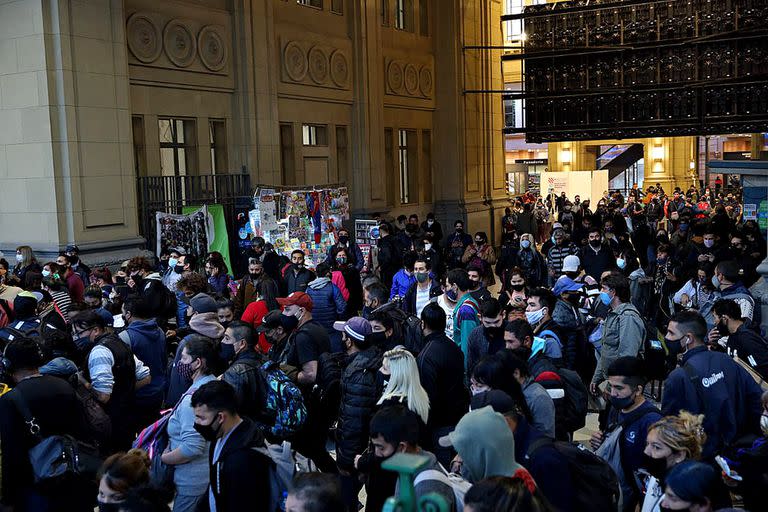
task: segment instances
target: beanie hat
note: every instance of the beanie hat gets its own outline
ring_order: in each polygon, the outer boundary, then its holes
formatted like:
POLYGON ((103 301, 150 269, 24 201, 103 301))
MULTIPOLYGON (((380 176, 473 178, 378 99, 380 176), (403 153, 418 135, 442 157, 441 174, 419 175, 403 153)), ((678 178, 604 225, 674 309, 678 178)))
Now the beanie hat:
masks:
POLYGON ((216 301, 210 296, 204 293, 199 293, 190 300, 190 305, 195 313, 215 313, 218 309, 218 305, 216 301))

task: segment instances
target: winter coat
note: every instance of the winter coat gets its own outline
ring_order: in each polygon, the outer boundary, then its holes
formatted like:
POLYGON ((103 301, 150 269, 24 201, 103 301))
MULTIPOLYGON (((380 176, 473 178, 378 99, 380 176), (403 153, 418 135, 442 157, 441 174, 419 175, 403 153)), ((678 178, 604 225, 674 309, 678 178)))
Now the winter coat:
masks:
POLYGON ((525 276, 526 282, 529 287, 539 286, 546 283, 547 273, 547 265, 541 253, 532 248, 530 249, 521 249, 518 253, 516 263, 523 271, 525 276))
POLYGON ((304 267, 303 267, 296 273, 292 264, 286 268, 284 272, 285 294, 288 295, 296 291, 307 292, 307 288, 310 282, 315 279, 315 274, 311 271, 304 267))
POLYGON ((616 260, 612 251, 607 244, 602 244, 597 252, 588 244, 580 249, 579 256, 581 264, 586 274, 599 282, 602 273, 608 270, 616 269, 616 260))
POLYGON ((404 297, 411 285, 415 283, 416 279, 413 273, 409 275, 404 269, 400 269, 394 276, 391 288, 390 300, 394 300, 397 297, 404 297))
POLYGON ((129 344, 135 356, 150 369, 151 382, 136 391, 136 400, 137 404, 147 403, 152 404, 159 404, 162 400, 167 381, 166 376, 167 369, 166 338, 165 333, 159 328, 155 319, 147 320, 133 320, 119 335, 120 339, 129 344))
POLYGON ((339 414, 336 443, 337 463, 340 469, 351 470, 354 466, 354 460, 355 456, 362 453, 368 445, 369 424, 374 412, 378 398, 377 387, 377 373, 381 365, 382 360, 381 355, 377 348, 373 347, 354 355, 342 374, 341 383, 341 402, 339 414))
POLYGON ((702 459, 707 460, 739 438, 747 434, 758 434, 760 416, 762 412, 761 399, 762 389, 745 370, 725 354, 708 350, 706 346, 698 346, 687 351, 683 356, 679 367, 672 371, 664 383, 662 401, 662 412, 664 416, 678 414, 682 409, 694 414, 705 414, 703 427, 707 435, 707 439, 703 448, 702 459))
MULTIPOLYGON (((404 297, 401 307, 404 311, 410 315, 416 315, 416 299, 418 282, 414 282, 409 287, 404 297)), ((430 300, 442 294, 442 289, 439 281, 433 279, 430 284, 429 295, 430 300)))
MULTIPOLYGON (((274 465, 270 458, 255 449, 264 447, 264 439, 258 427, 248 417, 244 419, 230 434, 220 453, 218 460, 214 461, 214 455, 218 442, 210 443, 209 461, 210 465, 210 489, 216 504, 216 512, 235 512, 243 509, 243 504, 247 502, 251 510, 269 510, 271 498, 271 483, 270 468, 274 465)), ((205 495, 206 504, 209 496, 205 495)))
POLYGON ((266 403, 266 384, 260 366, 264 361, 262 357, 253 350, 246 350, 238 355, 227 370, 222 374, 221 379, 228 383, 234 388, 238 401, 239 413, 250 418, 257 423, 264 422, 267 418, 265 409, 266 403))
POLYGON ((612 309, 607 316, 603 328, 602 346, 599 360, 592 381, 596 385, 607 379, 607 370, 616 359, 626 356, 637 356, 642 348, 645 339, 646 331, 645 323, 635 307, 630 303, 622 303, 616 309, 612 309))
POLYGON ((430 406, 430 412, 428 420, 428 427, 432 432, 441 427, 454 426, 467 411, 469 404, 469 399, 464 382, 464 356, 459 347, 442 332, 426 335, 424 349, 419 353, 417 361, 421 383, 429 396, 430 406))
POLYGON ((346 304, 338 287, 327 277, 321 277, 310 282, 306 292, 309 295, 313 302, 312 316, 313 320, 323 326, 328 331, 329 335, 334 333, 333 323, 341 318, 346 307, 346 304))
POLYGON ((559 298, 552 314, 552 319, 561 328, 562 340, 562 353, 565 365, 568 369, 574 369, 576 362, 580 344, 584 343, 584 327, 585 321, 579 310, 569 303, 559 298))
POLYGON ((486 329, 483 325, 479 325, 471 331, 468 340, 468 349, 467 374, 471 375, 473 369, 478 362, 486 355, 492 355, 500 350, 505 348, 505 341, 503 338, 503 330, 500 329, 498 336, 494 339, 489 339, 486 329))
POLYGON ((378 252, 377 258, 380 275, 382 282, 386 285, 390 284, 393 276, 402 265, 401 253, 394 237, 390 235, 378 240, 377 246, 378 252))

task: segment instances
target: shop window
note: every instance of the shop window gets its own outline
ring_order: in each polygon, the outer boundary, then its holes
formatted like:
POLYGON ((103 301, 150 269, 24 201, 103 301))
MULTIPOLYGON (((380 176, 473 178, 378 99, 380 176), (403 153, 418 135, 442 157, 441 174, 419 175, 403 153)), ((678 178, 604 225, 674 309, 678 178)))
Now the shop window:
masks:
POLYGON ((146 149, 143 116, 132 116, 132 128, 134 155, 134 164, 137 177, 147 176, 146 157, 146 149))
POLYGON ((327 127, 323 125, 312 125, 306 124, 302 126, 303 146, 328 146, 327 127))
POLYGON ((323 8, 323 0, 297 0, 298 5, 302 5, 316 8, 321 9, 323 8))
POLYGON ((343 14, 344 6, 344 0, 331 0, 331 11, 334 13, 339 14, 343 14))
POLYGON ((414 18, 413 0, 395 0, 395 28, 404 31, 413 32, 413 16, 414 18))
POLYGON ((225 120, 209 120, 209 138, 212 174, 219 174, 227 172, 227 155, 226 132, 225 120))
POLYGON ((419 17, 420 35, 425 37, 429 36, 429 0, 419 0, 419 17))
POLYGON ((196 156, 196 150, 195 121, 175 118, 159 118, 158 123, 160 143, 161 169, 162 176, 182 176, 197 173, 196 156))

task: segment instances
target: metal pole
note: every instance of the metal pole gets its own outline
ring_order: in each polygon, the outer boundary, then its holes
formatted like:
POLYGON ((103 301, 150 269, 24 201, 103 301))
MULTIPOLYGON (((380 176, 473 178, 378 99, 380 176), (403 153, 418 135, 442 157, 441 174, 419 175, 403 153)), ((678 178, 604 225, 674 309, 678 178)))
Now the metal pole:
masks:
POLYGON ((710 139, 709 135, 704 137, 705 143, 705 169, 704 188, 709 187, 710 179, 709 159, 710 154, 709 149, 709 143, 710 139))

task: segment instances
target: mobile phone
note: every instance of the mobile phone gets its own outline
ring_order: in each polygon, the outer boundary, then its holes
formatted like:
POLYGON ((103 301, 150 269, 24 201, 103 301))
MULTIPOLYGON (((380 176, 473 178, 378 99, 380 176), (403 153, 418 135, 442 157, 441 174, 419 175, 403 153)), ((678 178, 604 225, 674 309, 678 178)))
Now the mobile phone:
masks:
POLYGON ((715 460, 725 474, 726 475, 733 480, 738 481, 742 481, 742 477, 731 470, 726 459, 720 456, 716 456, 715 460))

